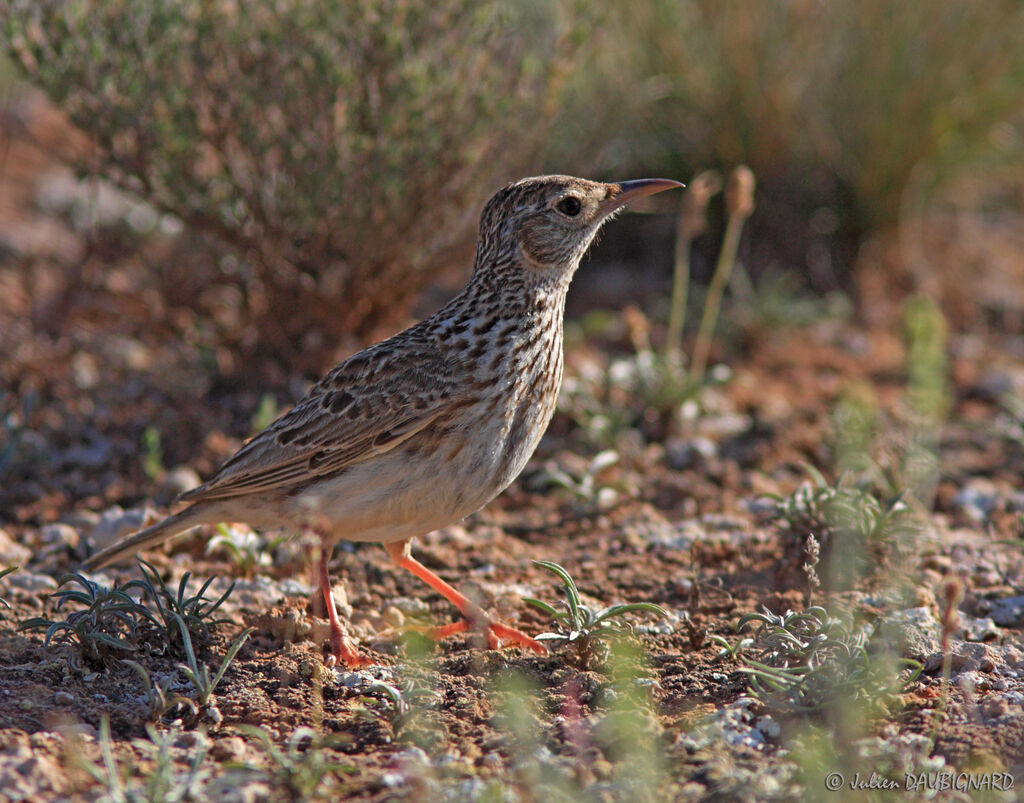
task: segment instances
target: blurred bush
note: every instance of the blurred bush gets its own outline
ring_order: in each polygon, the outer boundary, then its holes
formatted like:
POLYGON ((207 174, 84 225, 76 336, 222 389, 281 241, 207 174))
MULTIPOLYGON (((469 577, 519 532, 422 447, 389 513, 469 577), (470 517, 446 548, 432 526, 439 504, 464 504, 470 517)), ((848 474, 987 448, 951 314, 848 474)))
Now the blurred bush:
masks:
POLYGON ((582 2, 548 4, 494 0, 26 0, 12 0, 0 9, 1 43, 30 80, 44 89, 96 143, 81 169, 129 189, 198 230, 213 233, 242 254, 249 312, 274 324, 264 330, 294 347, 313 319, 331 340, 347 333, 366 340, 398 324, 419 292, 471 242, 481 198, 500 183, 528 171, 558 108, 565 77, 588 24, 582 2))
POLYGON ((1024 156, 1024 5, 1014 0, 967 4, 959 0, 861 0, 847 3, 806 0, 651 0, 619 5, 596 58, 600 69, 577 73, 573 98, 617 97, 621 103, 585 104, 605 121, 598 126, 607 132, 619 127, 620 137, 606 140, 605 163, 629 160, 684 176, 699 168, 749 164, 765 183, 786 169, 804 176, 823 168, 851 189, 867 226, 896 222, 907 185, 926 193, 962 168, 1005 168, 1024 156))

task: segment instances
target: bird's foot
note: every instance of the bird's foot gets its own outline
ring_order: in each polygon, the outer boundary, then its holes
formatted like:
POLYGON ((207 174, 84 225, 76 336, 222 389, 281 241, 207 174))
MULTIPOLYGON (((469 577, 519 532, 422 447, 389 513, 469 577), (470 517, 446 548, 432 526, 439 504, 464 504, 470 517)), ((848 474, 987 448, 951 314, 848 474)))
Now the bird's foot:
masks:
POLYGON ((326 660, 327 666, 343 665, 350 669, 360 669, 371 665, 375 663, 370 657, 360 652, 342 630, 331 630, 331 653, 326 660))
POLYGON ((545 646, 533 638, 515 628, 487 619, 479 623, 466 619, 462 619, 447 625, 430 627, 421 627, 413 626, 409 628, 423 633, 432 640, 440 640, 449 636, 472 629, 479 629, 483 631, 489 649, 500 649, 504 646, 519 646, 539 654, 547 654, 548 650, 545 646))

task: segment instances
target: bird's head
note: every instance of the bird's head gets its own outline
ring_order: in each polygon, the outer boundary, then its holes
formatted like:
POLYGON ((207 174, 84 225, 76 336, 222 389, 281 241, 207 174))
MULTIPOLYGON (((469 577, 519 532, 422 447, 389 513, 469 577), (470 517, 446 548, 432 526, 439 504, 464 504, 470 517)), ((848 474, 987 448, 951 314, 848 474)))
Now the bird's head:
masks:
POLYGON ((615 183, 603 183, 562 175, 552 175, 522 179, 503 188, 490 199, 481 216, 476 263, 476 271, 503 271, 516 267, 539 278, 568 280, 603 224, 629 203, 639 198, 684 185, 668 179, 645 179, 615 183))

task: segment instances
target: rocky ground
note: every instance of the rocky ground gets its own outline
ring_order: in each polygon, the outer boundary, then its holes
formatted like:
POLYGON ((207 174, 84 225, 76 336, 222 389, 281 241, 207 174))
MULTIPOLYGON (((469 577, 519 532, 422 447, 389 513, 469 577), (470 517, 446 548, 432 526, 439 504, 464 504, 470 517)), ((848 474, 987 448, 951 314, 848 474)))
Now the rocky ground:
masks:
POLYGON ((88 555, 159 512, 300 394, 312 375, 246 359, 252 339, 229 285, 182 289, 167 266, 190 254, 174 228, 144 238, 118 223, 132 208, 111 212, 114 223, 81 235, 68 205, 56 202, 23 222, 60 232, 10 243, 0 273, 4 429, 0 439, 0 568, 18 566, 0 583, 0 797, 9 800, 188 799, 523 800, 824 799, 831 790, 841 799, 1017 799, 1024 772, 1024 334, 1011 318, 942 335, 926 312, 876 320, 831 306, 786 296, 789 323, 733 310, 718 356, 727 366, 699 391, 680 387, 647 346, 660 332, 643 313, 580 315, 569 324, 566 387, 552 428, 524 474, 502 497, 461 524, 417 539, 417 557, 508 623, 534 633, 566 630, 524 599, 536 598, 561 609, 567 593, 541 560, 564 566, 592 611, 619 603, 655 602, 665 613, 627 615, 615 632, 551 640, 549 656, 489 650, 470 634, 432 644, 411 626, 451 621, 451 607, 371 545, 338 545, 331 566, 345 619, 378 664, 357 672, 325 666, 325 628, 302 542, 238 527, 200 531, 145 556, 171 595, 225 597, 208 622, 189 621, 196 670, 215 674, 242 632, 252 627, 207 700, 181 667, 189 658, 181 633, 137 585, 126 598, 103 596, 111 587, 144 577, 137 565, 66 579, 88 555), (741 616, 764 614, 737 633, 741 616))

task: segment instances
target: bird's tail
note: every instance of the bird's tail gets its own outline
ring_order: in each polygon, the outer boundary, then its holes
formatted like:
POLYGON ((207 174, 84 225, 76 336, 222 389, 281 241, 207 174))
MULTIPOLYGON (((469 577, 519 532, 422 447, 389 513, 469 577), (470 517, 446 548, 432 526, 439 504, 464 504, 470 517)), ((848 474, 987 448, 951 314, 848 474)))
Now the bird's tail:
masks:
POLYGON ((159 544, 202 524, 211 522, 202 507, 191 507, 184 510, 123 539, 89 558, 84 564, 86 569, 93 570, 121 561, 132 556, 139 551, 159 544))

